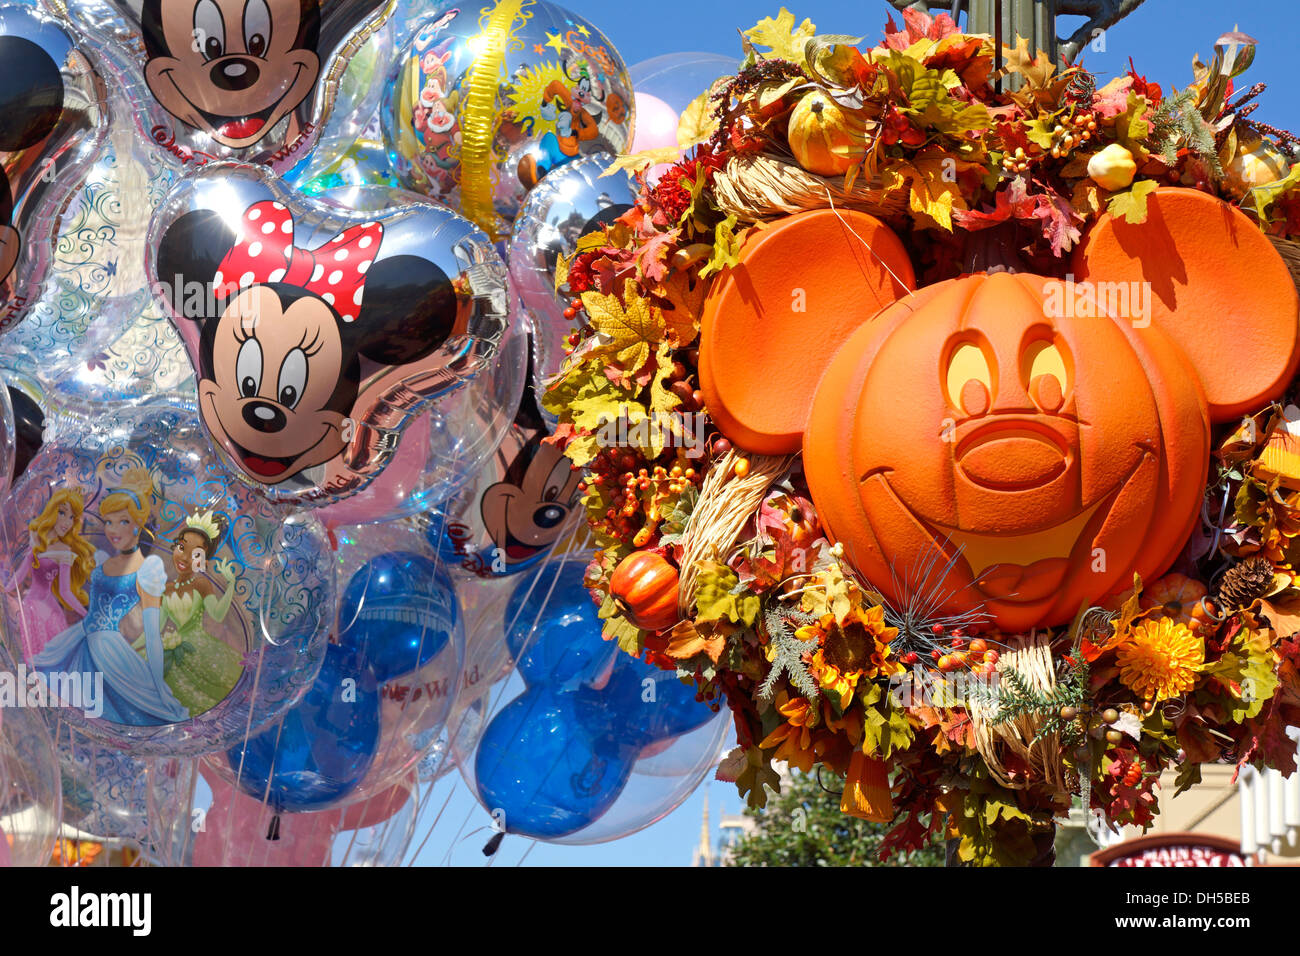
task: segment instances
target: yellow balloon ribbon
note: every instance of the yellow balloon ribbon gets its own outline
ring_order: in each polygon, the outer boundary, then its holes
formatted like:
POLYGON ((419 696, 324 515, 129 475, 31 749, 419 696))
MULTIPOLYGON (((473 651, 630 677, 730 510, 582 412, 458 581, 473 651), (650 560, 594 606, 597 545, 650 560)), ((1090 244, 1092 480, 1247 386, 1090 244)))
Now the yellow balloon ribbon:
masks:
POLYGON ((482 33, 471 41, 478 47, 466 84, 467 90, 461 118, 460 187, 462 212, 496 240, 503 236, 493 197, 492 176, 493 166, 493 142, 496 132, 499 89, 505 66, 505 56, 512 28, 524 4, 524 0, 501 0, 489 17, 482 33))

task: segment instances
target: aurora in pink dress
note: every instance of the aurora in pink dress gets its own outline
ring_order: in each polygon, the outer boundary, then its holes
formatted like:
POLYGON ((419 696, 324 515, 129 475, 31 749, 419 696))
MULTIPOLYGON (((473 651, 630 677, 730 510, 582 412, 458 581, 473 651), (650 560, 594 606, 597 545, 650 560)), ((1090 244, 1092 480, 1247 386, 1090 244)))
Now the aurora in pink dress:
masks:
POLYGON ((85 616, 86 610, 72 591, 70 564, 55 559, 55 554, 68 554, 70 558, 72 553, 51 549, 39 555, 39 567, 34 568, 30 551, 25 555, 21 565, 22 570, 6 588, 14 592, 30 574, 32 584, 22 596, 20 609, 22 652, 25 660, 31 662, 53 637, 66 630, 70 623, 85 616), (66 608, 71 608, 76 616, 71 618, 66 608))

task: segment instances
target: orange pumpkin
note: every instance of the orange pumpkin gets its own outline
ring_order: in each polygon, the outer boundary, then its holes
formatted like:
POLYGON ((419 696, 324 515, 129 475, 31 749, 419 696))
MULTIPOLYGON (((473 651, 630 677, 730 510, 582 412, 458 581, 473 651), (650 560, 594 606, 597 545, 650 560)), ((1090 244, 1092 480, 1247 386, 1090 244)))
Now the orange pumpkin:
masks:
MULTIPOLYGON (((1294 285, 1277 255, 1246 217, 1212 197, 1160 189, 1149 198, 1149 223, 1145 231, 1102 218, 1076 260, 1076 270, 1100 279, 1151 282, 1150 322, 1104 310, 1096 318, 1062 302, 1062 281, 1024 274, 970 275, 927 287, 887 307, 836 347, 805 416, 788 408, 787 418, 804 422, 804 469, 823 526, 865 578, 897 603, 920 598, 949 613, 983 607, 1003 631, 1064 624, 1081 608, 1132 582, 1134 572, 1151 581, 1171 565, 1196 522, 1208 464, 1210 425, 1277 396, 1296 369, 1299 309, 1294 285), (1233 290, 1231 300, 1214 291, 1222 284, 1233 290)), ((739 380, 748 356, 738 354, 728 369, 739 380)), ((767 387, 757 371, 748 379, 753 390, 767 387)))
POLYGON ((718 428, 740 449, 767 454, 784 454, 799 451, 809 405, 821 374, 840 345, 872 315, 916 286, 908 254, 895 234, 877 219, 863 212, 826 209, 799 214, 777 222, 754 234, 742 249, 742 263, 728 271, 712 288, 701 319, 699 377, 706 407, 718 428))
POLYGON ((842 175, 866 156, 868 146, 865 120, 842 107, 824 91, 815 90, 804 95, 792 110, 787 129, 788 140, 793 154, 799 165, 810 172, 827 176, 842 175))
POLYGON ((1162 577, 1142 592, 1139 601, 1142 608, 1146 610, 1160 608, 1163 615, 1190 627, 1193 621, 1193 610, 1207 594, 1207 589, 1202 583, 1179 573, 1171 573, 1162 577))
POLYGON ((610 578, 610 593, 621 614, 630 622, 643 630, 660 631, 676 625, 680 618, 677 608, 679 584, 678 570, 662 556, 651 551, 637 551, 626 557, 617 566, 610 578))

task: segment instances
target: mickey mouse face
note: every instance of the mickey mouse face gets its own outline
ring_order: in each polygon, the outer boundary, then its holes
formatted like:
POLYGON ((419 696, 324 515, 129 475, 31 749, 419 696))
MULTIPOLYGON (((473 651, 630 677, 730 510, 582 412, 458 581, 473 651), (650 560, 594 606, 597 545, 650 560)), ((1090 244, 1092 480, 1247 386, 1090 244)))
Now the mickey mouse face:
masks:
POLYGON ((555 542, 574 503, 581 475, 556 446, 542 443, 540 433, 524 447, 508 469, 506 479, 489 487, 483 494, 481 508, 484 524, 507 565, 529 561, 555 542))
POLYGON ((321 62, 316 49, 320 31, 320 12, 317 0, 172 0, 149 0, 142 11, 142 29, 149 56, 144 72, 150 91, 167 112, 188 126, 207 133, 224 146, 240 149, 252 146, 310 95, 321 72, 321 62))
POLYGON ((0 330, 12 324, 37 296, 49 255, 48 242, 56 231, 58 210, 81 181, 79 174, 97 152, 104 133, 101 116, 97 115, 103 92, 94 70, 61 26, 27 7, 0 6, 0 159, 5 171, 0 180, 0 330))
POLYGON ((363 486, 385 465, 407 420, 425 403, 457 386, 489 358, 504 326, 504 271, 485 237, 451 213, 422 205, 387 209, 364 221, 339 219, 338 208, 293 195, 271 174, 246 165, 212 164, 180 185, 156 223, 155 289, 168 306, 196 370, 202 419, 215 446, 245 480, 280 499, 321 502, 363 486), (231 196, 246 196, 241 213, 230 212, 231 196))

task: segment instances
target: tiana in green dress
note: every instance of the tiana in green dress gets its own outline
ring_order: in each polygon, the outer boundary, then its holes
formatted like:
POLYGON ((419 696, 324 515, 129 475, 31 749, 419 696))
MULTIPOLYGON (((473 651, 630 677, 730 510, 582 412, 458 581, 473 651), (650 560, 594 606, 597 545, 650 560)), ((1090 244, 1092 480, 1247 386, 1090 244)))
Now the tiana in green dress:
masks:
POLYGON ((211 581, 194 571, 192 564, 196 551, 213 549, 212 537, 189 527, 182 532, 173 548, 173 560, 178 579, 169 583, 161 599, 161 615, 164 652, 164 680, 179 703, 194 717, 212 709, 229 695, 243 672, 242 655, 223 640, 208 633, 205 627, 207 619, 218 625, 225 619, 231 607, 238 578, 237 567, 233 562, 215 561, 210 564, 227 584, 219 596, 211 581))

